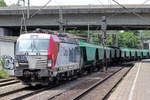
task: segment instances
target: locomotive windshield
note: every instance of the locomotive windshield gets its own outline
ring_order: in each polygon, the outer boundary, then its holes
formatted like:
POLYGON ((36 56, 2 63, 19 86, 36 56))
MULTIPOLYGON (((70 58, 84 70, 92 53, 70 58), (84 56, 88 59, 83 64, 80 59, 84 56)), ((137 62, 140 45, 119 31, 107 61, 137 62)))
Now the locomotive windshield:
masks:
POLYGON ((17 52, 47 52, 48 50, 49 40, 47 39, 32 39, 34 40, 30 39, 25 39, 23 40, 24 39, 20 40, 17 42, 16 49, 17 52))

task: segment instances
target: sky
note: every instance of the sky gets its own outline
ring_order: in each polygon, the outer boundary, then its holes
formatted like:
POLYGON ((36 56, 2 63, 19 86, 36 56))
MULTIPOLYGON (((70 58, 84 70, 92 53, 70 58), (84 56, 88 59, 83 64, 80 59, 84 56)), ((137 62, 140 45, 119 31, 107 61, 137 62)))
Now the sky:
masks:
MULTIPOLYGON (((47 5, 51 6, 49 5, 93 5, 97 4, 95 5, 101 4, 99 5, 106 4, 116 4, 111 0, 53 0, 47 5)), ((115 0, 118 2, 122 4, 143 4, 143 2, 148 1, 146 4, 150 4, 150 0, 115 0)), ((31 6, 42 6, 46 4, 49 0, 30 0, 31 6)), ((16 3, 19 1, 17 0, 3 0, 9 5, 10 5, 14 3, 16 3)), ((25 0, 26 2, 29 0, 25 0)), ((21 1, 23 0, 19 0, 21 1)))

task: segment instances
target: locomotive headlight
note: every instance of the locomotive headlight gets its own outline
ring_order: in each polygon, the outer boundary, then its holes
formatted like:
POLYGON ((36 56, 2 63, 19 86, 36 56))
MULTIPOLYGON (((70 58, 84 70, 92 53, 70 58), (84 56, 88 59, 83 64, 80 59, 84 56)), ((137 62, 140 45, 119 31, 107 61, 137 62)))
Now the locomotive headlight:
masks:
POLYGON ((52 67, 52 60, 48 60, 48 67, 52 67))

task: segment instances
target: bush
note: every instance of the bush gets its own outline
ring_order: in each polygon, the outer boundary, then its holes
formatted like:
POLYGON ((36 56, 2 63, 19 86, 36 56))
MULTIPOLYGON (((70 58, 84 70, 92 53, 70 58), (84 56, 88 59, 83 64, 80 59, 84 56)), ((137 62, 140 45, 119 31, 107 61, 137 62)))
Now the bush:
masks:
MULTIPOLYGON (((3 69, 2 70, 0 70, 0 78, 9 78, 9 74, 8 76, 3 69)), ((2 68, 3 68, 5 63, 5 59, 3 58, 1 58, 0 61, 0 66, 2 66, 2 68)))
POLYGON ((6 74, 4 70, 0 70, 0 78, 9 78, 9 75, 6 74))
POLYGON ((4 67, 5 61, 4 57, 3 59, 2 57, 0 60, 0 64, 3 68, 4 67))

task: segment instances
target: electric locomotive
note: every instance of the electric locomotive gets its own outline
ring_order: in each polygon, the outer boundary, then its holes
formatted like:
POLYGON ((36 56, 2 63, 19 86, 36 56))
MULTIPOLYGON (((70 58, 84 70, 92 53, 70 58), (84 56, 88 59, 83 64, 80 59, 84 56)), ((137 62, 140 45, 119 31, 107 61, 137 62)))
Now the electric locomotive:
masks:
POLYGON ((78 42, 74 39, 69 38, 65 37, 60 37, 56 35, 52 34, 36 33, 31 33, 27 34, 24 34, 19 37, 16 44, 16 61, 15 76, 25 84, 30 85, 35 85, 39 84, 46 85, 50 83, 58 80, 61 78, 68 76, 74 75, 74 74, 79 72, 80 68, 80 48, 78 42))

